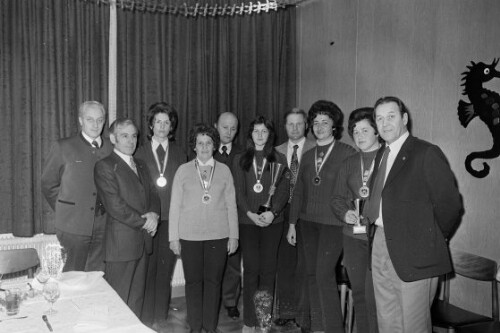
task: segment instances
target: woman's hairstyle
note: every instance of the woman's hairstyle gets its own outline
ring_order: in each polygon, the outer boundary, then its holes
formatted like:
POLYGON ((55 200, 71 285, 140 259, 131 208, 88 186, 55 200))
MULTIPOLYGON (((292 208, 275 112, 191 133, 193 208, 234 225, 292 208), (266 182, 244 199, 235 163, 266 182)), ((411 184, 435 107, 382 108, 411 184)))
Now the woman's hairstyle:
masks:
POLYGON ((342 137, 342 133, 344 129, 343 124, 344 115, 339 107, 334 103, 330 101, 322 100, 318 100, 313 104, 309 110, 308 115, 309 127, 311 128, 313 127, 314 119, 319 115, 325 115, 332 119, 333 123, 333 135, 336 140, 338 140, 342 137))
POLYGON ((248 171, 252 165, 255 154, 255 145, 252 138, 252 134, 256 125, 262 124, 266 127, 269 132, 269 136, 267 141, 263 149, 264 155, 269 164, 276 161, 276 156, 274 151, 274 147, 275 131, 274 126, 271 120, 269 120, 263 116, 258 116, 250 123, 247 135, 247 148, 242 157, 240 161, 240 166, 244 171, 248 171))
POLYGON ((177 128, 178 122, 178 116, 177 112, 174 107, 167 103, 163 102, 159 102, 151 105, 147 112, 147 122, 149 129, 148 139, 151 140, 153 135, 153 131, 155 116, 160 113, 164 113, 168 116, 171 123, 170 131, 168 135, 169 141, 175 141, 175 133, 177 128))
POLYGON ((208 124, 198 123, 193 126, 189 133, 189 146, 191 150, 194 150, 196 146, 196 142, 198 135, 206 135, 210 137, 212 141, 214 146, 214 150, 218 149, 220 142, 220 137, 218 131, 212 126, 206 125, 208 124))

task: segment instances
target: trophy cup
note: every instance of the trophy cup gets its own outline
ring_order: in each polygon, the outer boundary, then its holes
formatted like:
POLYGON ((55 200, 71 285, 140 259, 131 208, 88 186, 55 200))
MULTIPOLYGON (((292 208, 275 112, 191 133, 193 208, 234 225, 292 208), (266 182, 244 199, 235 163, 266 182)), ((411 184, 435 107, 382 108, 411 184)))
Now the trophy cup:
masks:
POLYGON ((353 226, 353 234, 365 234, 366 232, 366 226, 361 224, 360 220, 361 222, 362 217, 360 214, 363 208, 364 203, 365 201, 358 198, 354 200, 355 210, 359 218, 357 223, 353 226))
POLYGON ((276 185, 279 180, 285 169, 285 168, 284 164, 276 163, 270 163, 271 179, 271 186, 269 190, 269 196, 267 200, 264 204, 259 207, 257 214, 260 214, 264 212, 269 211, 273 208, 271 203, 276 187, 276 185))

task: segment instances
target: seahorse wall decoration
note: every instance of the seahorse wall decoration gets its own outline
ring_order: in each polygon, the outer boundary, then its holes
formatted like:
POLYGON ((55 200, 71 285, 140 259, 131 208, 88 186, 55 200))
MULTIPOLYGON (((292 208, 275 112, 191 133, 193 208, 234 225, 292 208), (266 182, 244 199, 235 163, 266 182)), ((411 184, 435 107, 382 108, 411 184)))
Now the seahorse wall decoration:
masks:
POLYGON ((465 129, 470 122, 477 116, 486 124, 493 138, 493 146, 488 150, 470 153, 465 160, 465 169, 473 176, 479 178, 484 178, 489 174, 490 166, 484 161, 482 170, 477 170, 472 167, 472 161, 476 159, 493 159, 500 156, 500 95, 493 91, 483 88, 483 83, 487 82, 494 78, 500 78, 500 73, 495 69, 500 59, 494 59, 490 66, 482 62, 476 63, 471 60, 471 65, 466 66, 469 70, 462 73, 464 82, 460 85, 464 86, 463 95, 467 95, 471 103, 460 100, 458 106, 458 116, 461 124, 465 129))

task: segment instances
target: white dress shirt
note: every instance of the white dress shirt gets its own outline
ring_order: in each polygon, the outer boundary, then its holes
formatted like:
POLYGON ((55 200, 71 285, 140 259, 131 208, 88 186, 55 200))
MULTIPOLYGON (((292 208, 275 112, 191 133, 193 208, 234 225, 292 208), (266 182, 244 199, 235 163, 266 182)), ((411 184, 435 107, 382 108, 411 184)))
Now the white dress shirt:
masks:
MULTIPOLYGON (((387 162, 386 171, 384 177, 384 186, 388 175, 402 146, 406 140, 410 136, 408 131, 403 134, 396 140, 392 143, 388 145, 390 149, 389 154, 387 158, 387 162)), ((383 227, 382 204, 382 199, 381 197, 380 205, 379 216, 375 222, 377 226, 383 227)))

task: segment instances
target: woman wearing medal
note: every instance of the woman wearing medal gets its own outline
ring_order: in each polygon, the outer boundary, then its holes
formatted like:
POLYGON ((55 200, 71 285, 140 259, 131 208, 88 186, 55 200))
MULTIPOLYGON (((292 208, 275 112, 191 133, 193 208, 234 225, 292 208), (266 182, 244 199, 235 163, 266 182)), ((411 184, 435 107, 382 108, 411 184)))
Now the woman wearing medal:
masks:
POLYGON ((373 108, 367 108, 354 109, 349 118, 348 127, 349 134, 360 151, 346 160, 339 173, 332 204, 336 216, 345 222, 343 239, 344 249, 343 263, 347 270, 353 295, 356 319, 357 331, 370 333, 378 332, 377 323, 377 318, 371 273, 368 269, 368 242, 366 233, 361 225, 361 229, 355 227, 361 224, 359 216, 363 200, 369 197, 369 190, 368 186, 374 166, 374 160, 378 150, 381 146, 381 142, 373 116, 373 108), (356 207, 355 202, 357 198, 361 204, 356 207))
POLYGON ((258 214, 259 207, 265 203, 268 197, 271 184, 271 178, 270 163, 280 163, 287 167, 286 157, 274 150, 273 145, 275 132, 272 122, 259 115, 250 125, 247 138, 247 149, 235 157, 232 170, 234 174, 238 208, 238 215, 240 226, 240 239, 244 266, 243 287, 244 328, 243 332, 251 330, 257 323, 253 299, 256 290, 267 290, 273 296, 277 263, 278 248, 283 228, 283 216, 282 211, 286 204, 289 196, 289 174, 287 170, 276 183, 276 187, 272 200, 272 210, 258 214))
POLYGON ((344 160, 356 152, 352 147, 339 141, 343 128, 343 113, 337 105, 329 101, 320 100, 314 103, 309 110, 309 127, 313 129, 313 133, 317 141, 316 147, 306 152, 302 158, 291 204, 289 226, 287 237, 290 244, 295 246, 298 232, 303 243, 301 247, 304 254, 305 265, 309 295, 309 309, 303 309, 309 312, 311 320, 311 331, 323 331, 329 333, 344 331, 335 271, 342 251, 342 231, 343 221, 334 216, 331 205, 331 200, 338 173, 344 160))
POLYGON ((177 258, 168 246, 168 219, 172 180, 179 166, 187 161, 187 157, 184 151, 174 141, 178 118, 177 112, 172 106, 164 102, 152 104, 147 112, 147 122, 149 130, 148 141, 137 149, 135 157, 144 161, 154 182, 161 201, 161 214, 157 232, 153 240, 153 252, 150 256, 147 275, 145 296, 141 320, 150 326, 158 326, 160 321, 167 318, 170 300, 172 276, 177 258))
POLYGON ((214 160, 213 154, 219 145, 219 134, 214 127, 202 124, 198 124, 190 131, 189 138, 190 147, 196 152, 196 158, 191 161, 180 166, 173 180, 169 219, 169 233, 170 247, 174 253, 181 256, 186 284, 185 288, 186 296, 188 322, 191 328, 191 332, 199 332, 203 329, 207 332, 216 332, 221 295, 221 286, 227 255, 235 252, 238 246, 238 221, 235 192, 232 175, 229 167, 214 160))

